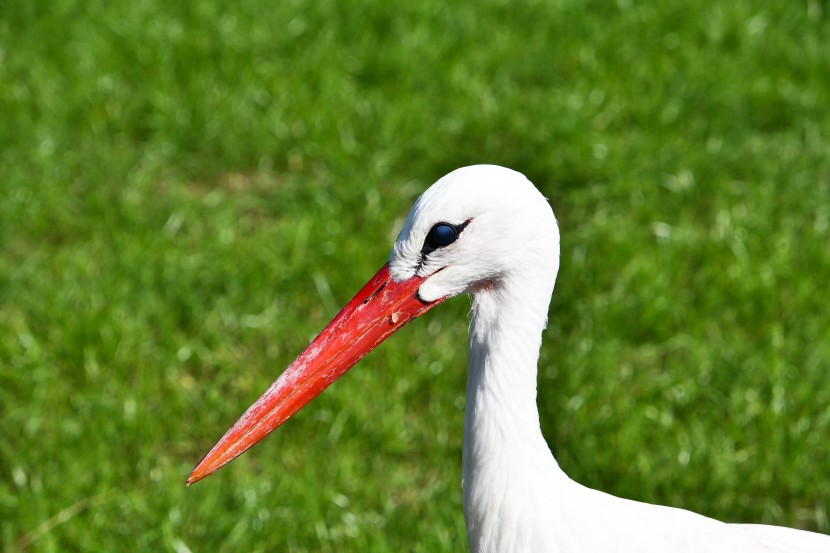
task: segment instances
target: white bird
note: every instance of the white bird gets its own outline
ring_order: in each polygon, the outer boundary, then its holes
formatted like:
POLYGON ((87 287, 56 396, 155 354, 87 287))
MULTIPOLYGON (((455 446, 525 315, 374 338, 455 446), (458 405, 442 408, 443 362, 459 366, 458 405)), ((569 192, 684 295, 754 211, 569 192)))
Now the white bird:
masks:
POLYGON ((308 347, 208 453, 188 478, 188 485, 208 475, 248 449, 302 407, 396 329, 447 298, 467 292, 472 298, 467 388, 463 444, 463 503, 470 548, 473 553, 537 552, 704 553, 830 553, 830 536, 776 526, 728 524, 685 510, 622 499, 583 486, 569 479, 557 464, 542 435, 536 403, 537 362, 549 304, 559 266, 559 230, 549 203, 523 175, 503 167, 481 165, 458 169, 439 180, 420 197, 409 214, 387 262, 308 347))

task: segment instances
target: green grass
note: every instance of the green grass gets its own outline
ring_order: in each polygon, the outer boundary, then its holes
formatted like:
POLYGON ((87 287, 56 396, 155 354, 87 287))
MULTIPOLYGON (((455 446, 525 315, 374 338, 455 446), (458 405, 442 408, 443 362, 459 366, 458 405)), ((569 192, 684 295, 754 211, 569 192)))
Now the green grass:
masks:
POLYGON ((184 477, 213 443, 383 261, 410 204, 431 182, 455 167, 480 162, 503 164, 525 172, 552 201, 562 227, 562 268, 540 363, 539 400, 545 434, 566 472, 586 485, 635 499, 689 508, 723 520, 776 523, 830 532, 830 315, 827 308, 830 253, 830 9, 826 1, 581 1, 450 3, 204 1, 107 3, 45 0, 0 2, 0 548, 9 551, 460 551, 466 548, 459 484, 467 301, 458 298, 403 330, 261 445, 205 482, 186 490, 184 477))

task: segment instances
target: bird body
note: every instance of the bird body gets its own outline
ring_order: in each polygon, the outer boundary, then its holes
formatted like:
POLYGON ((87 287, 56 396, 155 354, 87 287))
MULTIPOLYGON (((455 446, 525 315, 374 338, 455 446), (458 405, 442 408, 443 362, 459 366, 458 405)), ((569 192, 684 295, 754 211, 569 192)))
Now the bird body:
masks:
POLYGON ((542 435, 536 401, 537 363, 549 305, 559 266, 559 230, 549 203, 523 175, 501 167, 481 165, 458 169, 438 181, 418 199, 402 228, 387 263, 207 455, 189 478, 189 484, 218 469, 270 432, 401 325, 448 298, 465 292, 472 296, 462 467, 463 504, 470 548, 473 553, 547 552, 552 553, 830 553, 830 536, 774 526, 728 524, 685 510, 632 501, 587 488, 569 479, 557 463, 542 435))

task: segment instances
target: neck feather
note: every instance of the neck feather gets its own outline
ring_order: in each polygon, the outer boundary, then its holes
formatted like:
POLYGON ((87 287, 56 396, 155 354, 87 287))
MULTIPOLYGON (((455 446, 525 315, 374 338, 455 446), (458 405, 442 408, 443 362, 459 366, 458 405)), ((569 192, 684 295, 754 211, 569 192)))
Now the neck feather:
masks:
POLYGON ((506 527, 515 527, 514 535, 522 535, 521 527, 532 522, 533 516, 528 516, 528 510, 542 506, 554 492, 557 484, 568 480, 555 461, 542 435, 536 402, 537 361, 553 283, 548 287, 531 286, 532 281, 507 283, 478 292, 473 296, 469 348, 469 358, 463 446, 463 486, 465 517, 472 551, 498 550, 499 532, 506 527))

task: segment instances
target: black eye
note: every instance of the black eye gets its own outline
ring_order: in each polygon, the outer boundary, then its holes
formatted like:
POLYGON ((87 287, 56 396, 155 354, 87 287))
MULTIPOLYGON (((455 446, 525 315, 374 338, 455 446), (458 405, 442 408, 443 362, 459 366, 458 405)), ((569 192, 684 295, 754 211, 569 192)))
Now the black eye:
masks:
POLYGON ((457 240, 461 232, 467 225, 469 220, 460 225, 455 225, 443 222, 438 223, 434 225, 426 236, 422 250, 422 255, 427 255, 435 250, 449 245, 457 240))
POLYGON ((449 245, 457 239, 458 235, 455 228, 445 223, 439 223, 432 227, 425 240, 425 245, 430 248, 435 249, 449 245))

